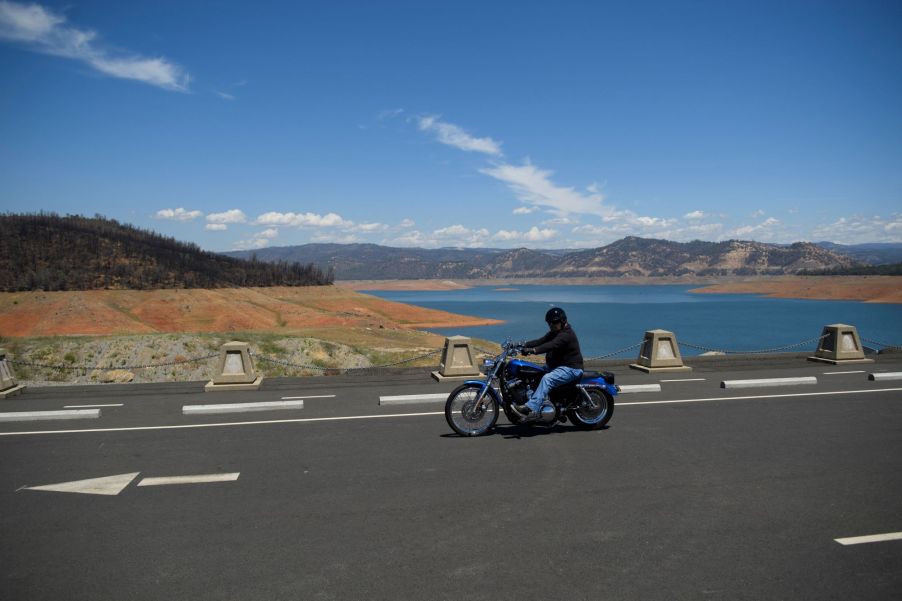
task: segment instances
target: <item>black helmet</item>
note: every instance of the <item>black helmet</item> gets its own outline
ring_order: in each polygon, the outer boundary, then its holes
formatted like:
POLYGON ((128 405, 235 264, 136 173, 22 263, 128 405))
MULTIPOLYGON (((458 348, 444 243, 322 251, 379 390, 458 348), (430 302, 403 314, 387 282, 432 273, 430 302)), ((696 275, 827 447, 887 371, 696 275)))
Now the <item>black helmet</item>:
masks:
POLYGON ((550 309, 546 312, 545 321, 549 324, 556 322, 566 322, 567 318, 566 314, 563 309, 556 307, 550 309))

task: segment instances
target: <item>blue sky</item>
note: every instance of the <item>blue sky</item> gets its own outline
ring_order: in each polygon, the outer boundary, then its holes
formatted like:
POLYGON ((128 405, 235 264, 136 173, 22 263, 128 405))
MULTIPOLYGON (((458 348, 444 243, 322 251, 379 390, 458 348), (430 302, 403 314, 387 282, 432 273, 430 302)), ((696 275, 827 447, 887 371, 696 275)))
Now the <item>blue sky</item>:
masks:
POLYGON ((750 239, 764 241, 902 242, 902 4, 897 1, 463 2, 140 2, 0 2, 0 211, 101 214, 219 251, 320 242, 368 242, 399 246, 578 248, 602 246, 627 235, 685 240, 750 239))

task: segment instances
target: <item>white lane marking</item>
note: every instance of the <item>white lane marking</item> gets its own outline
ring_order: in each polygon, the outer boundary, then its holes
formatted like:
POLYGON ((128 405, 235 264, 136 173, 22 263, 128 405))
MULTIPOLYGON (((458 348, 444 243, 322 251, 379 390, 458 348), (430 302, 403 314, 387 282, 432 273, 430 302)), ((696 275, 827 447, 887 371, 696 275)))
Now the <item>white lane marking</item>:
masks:
POLYGON ((680 382, 687 382, 706 381, 706 378, 690 378, 688 379, 669 379, 659 380, 663 383, 680 382))
POLYGON ((868 380, 875 381, 897 380, 902 379, 902 372, 877 372, 869 374, 868 380))
POLYGON ((887 541, 898 540, 902 540, 902 532, 897 532, 891 533, 863 536, 833 539, 838 543, 842 545, 852 545, 887 541))
POLYGON ((215 414, 278 410, 304 409, 304 401, 300 401, 281 401, 226 404, 188 405, 182 408, 184 415, 192 415, 215 414))
POLYGON ((852 371, 830 372, 824 372, 823 375, 837 375, 850 374, 867 373, 863 370, 856 370, 852 371))
POLYGON ((433 412, 398 414, 351 416, 315 418, 302 418, 278 420, 265 420, 241 422, 230 422, 206 424, 192 424, 161 426, 126 427, 118 428, 103 428, 71 430, 17 432, 0 432, 0 436, 10 436, 56 434, 77 433, 104 432, 146 431, 184 429, 207 428, 256 425, 339 421, 408 417, 444 415, 444 411, 439 412, 433 412))
POLYGON ((404 395, 390 396, 379 396, 379 405, 388 405, 411 404, 416 403, 445 401, 448 397, 450 393, 437 393, 433 394, 404 395))
POLYGON ((330 398, 335 398, 336 395, 325 395, 303 396, 295 396, 281 397, 281 400, 298 400, 307 399, 330 398))
MULTIPOLYGON (((270 420, 205 424, 194 424, 113 428, 95 428, 91 429, 44 431, 10 432, 0 432, 0 436, 15 436, 104 432, 119 432, 187 429, 225 427, 255 425, 344 421, 445 415, 443 411, 433 412, 334 417, 312 418, 303 418, 279 420, 270 420)), ((902 388, 806 393, 736 397, 725 397, 702 399, 691 399, 664 401, 651 401, 624 403, 617 403, 617 406, 630 406, 664 404, 710 402, 716 401, 749 400, 817 396, 825 397, 839 395, 880 393, 889 392, 901 392, 902 388)))
POLYGON ((136 485, 140 487, 147 486, 173 485, 203 483, 225 482, 234 481, 238 479, 240 472, 230 473, 163 477, 152 477, 143 479, 136 485))
POLYGON ((100 409, 82 409, 80 410, 65 410, 0 413, 0 422, 11 422, 26 421, 49 420, 78 419, 95 419, 100 417, 100 409))
POLYGON ((660 384, 643 384, 639 385, 620 385, 620 393, 625 394, 647 392, 660 392, 661 388, 660 384))
POLYGON ((83 405, 70 405, 64 406, 64 409, 90 408, 118 407, 124 406, 125 405, 120 403, 121 404, 105 404, 83 405))
POLYGON ((119 494, 140 472, 96 478, 53 484, 31 487, 26 487, 19 490, 30 490, 75 493, 114 496, 119 494))
POLYGON ((749 379, 747 380, 727 380, 721 382, 721 388, 749 388, 794 385, 808 385, 817 384, 817 377, 792 377, 790 378, 749 379))

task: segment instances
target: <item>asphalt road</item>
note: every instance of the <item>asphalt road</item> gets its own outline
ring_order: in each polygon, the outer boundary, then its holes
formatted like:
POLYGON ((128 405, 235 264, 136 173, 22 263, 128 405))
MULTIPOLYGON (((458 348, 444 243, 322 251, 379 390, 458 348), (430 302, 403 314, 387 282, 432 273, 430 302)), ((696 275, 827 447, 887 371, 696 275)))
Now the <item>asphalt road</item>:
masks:
POLYGON ((902 532, 902 381, 869 382, 867 372, 902 372, 902 358, 887 356, 874 365, 834 366, 791 360, 760 359, 698 367, 693 373, 651 376, 617 367, 618 383, 661 383, 661 392, 621 395, 609 427, 599 432, 509 426, 502 416, 494 435, 469 440, 453 435, 441 415, 441 401, 379 406, 380 395, 442 394, 456 385, 434 383, 423 373, 269 381, 255 393, 203 393, 199 385, 178 385, 36 389, 0 403, 0 412, 59 410, 76 405, 103 405, 100 419, 0 423, 0 599, 44 599, 898 599, 902 593, 902 539, 844 546, 835 539, 902 532), (205 416, 183 416, 184 405, 273 401, 306 396, 304 409, 205 416), (32 487, 126 474, 119 494, 104 495, 36 490, 32 487), (722 380, 814 376, 818 384, 745 389, 721 389, 722 380), (227 481, 146 486, 148 478, 238 473, 227 481))

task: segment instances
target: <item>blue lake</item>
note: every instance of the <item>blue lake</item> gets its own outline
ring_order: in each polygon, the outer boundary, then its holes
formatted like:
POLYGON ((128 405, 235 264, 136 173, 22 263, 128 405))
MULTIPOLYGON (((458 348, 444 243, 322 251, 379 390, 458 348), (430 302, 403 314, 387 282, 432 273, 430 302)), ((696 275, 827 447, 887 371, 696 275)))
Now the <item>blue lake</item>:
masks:
MULTIPOLYGON (((877 348, 888 345, 902 345, 902 305, 853 302, 774 299, 751 295, 715 294, 693 294, 688 291, 698 286, 672 285, 630 286, 575 286, 511 285, 512 291, 490 286, 450 291, 364 291, 385 299, 467 315, 505 320, 502 325, 437 329, 432 331, 445 336, 460 335, 500 342, 506 339, 537 338, 547 330, 542 318, 550 306, 562 306, 579 336, 584 356, 588 358, 606 355, 641 342, 647 329, 662 329, 674 332, 684 355, 691 356, 705 351, 691 346, 730 351, 756 351, 780 348, 817 338, 826 324, 841 323, 855 325, 868 347, 877 348)), ((814 351, 816 341, 784 350, 788 352, 814 351)), ((635 348, 616 356, 623 359, 635 356, 639 349, 635 348)))

